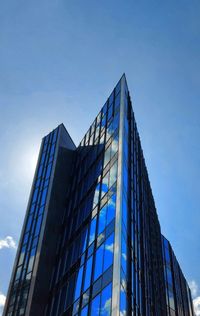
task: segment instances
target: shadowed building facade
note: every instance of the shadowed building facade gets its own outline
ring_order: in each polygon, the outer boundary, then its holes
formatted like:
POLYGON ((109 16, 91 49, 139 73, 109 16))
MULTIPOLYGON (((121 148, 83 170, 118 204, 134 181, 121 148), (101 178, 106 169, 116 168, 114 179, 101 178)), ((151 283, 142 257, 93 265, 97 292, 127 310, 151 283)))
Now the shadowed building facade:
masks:
POLYGON ((119 316, 131 315, 142 316, 193 316, 190 291, 170 246, 161 234, 160 227, 149 181, 125 76, 123 75, 77 148, 63 125, 63 123, 43 139, 21 236, 9 288, 3 316, 44 316, 85 316, 106 315, 119 316), (167 279, 170 270, 172 281, 167 279), (166 249, 170 249, 170 258, 166 249))

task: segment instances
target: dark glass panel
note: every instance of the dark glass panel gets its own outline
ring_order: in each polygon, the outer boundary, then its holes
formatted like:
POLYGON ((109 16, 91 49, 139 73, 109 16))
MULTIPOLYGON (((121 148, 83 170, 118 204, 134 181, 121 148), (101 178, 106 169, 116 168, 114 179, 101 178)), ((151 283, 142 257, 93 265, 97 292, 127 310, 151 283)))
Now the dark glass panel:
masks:
POLYGON ((96 228, 97 217, 93 218, 93 219, 90 226, 89 243, 89 245, 93 242, 95 238, 96 228))
POLYGON ((78 272, 77 279, 75 287, 75 295, 74 299, 76 300, 80 295, 81 289, 82 280, 83 272, 83 267, 81 267, 78 272))
POLYGON ((91 280, 92 264, 93 256, 89 258, 86 264, 85 276, 84 285, 84 290, 86 290, 90 285, 91 280))

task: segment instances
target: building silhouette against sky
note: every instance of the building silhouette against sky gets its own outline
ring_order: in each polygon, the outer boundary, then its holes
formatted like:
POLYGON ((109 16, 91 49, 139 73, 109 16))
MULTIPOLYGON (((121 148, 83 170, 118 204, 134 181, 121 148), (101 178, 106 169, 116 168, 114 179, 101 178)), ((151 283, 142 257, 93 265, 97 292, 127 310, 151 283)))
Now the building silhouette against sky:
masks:
POLYGON ((190 291, 169 242, 162 236, 135 120, 125 76, 123 75, 77 148, 62 123, 44 138, 43 138, 24 223, 9 288, 3 316, 65 316, 109 315, 116 316, 134 315, 139 316, 194 316, 190 291))

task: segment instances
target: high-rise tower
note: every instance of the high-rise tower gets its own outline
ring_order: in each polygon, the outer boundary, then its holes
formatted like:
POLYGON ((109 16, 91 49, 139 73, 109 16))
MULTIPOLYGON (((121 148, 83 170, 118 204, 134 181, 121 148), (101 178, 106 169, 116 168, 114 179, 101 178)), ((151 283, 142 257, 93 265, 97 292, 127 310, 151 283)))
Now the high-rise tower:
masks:
POLYGON ((102 315, 123 316, 127 315, 146 316, 194 316, 190 292, 170 246, 170 257, 166 257, 166 241, 162 236, 139 138, 125 76, 123 75, 77 148, 62 124, 43 139, 18 250, 14 266, 3 316, 62 316, 88 316, 102 315), (181 275, 179 283, 174 282, 181 275), (180 287, 184 295, 180 296, 180 287), (166 279, 171 274, 171 280, 166 279))

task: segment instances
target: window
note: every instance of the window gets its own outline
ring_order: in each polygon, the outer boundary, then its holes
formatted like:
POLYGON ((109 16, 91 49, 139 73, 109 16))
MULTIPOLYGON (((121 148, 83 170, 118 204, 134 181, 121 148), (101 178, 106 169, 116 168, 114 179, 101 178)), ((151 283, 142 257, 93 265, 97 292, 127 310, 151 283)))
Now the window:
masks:
POLYGON ((111 307, 112 291, 112 284, 109 284, 102 292, 101 297, 101 301, 100 316, 110 316, 111 314, 111 307))
POLYGON ((114 234, 112 234, 105 242, 104 259, 103 271, 107 270, 107 269, 111 264, 112 266, 113 261, 113 257, 114 243, 114 234))
POLYGON ((85 277, 84 286, 84 290, 86 290, 90 285, 91 278, 92 266, 92 261, 93 257, 94 256, 90 257, 90 260, 89 258, 86 264, 85 277))
POLYGON ((83 310, 82 308, 81 315, 82 316, 87 316, 88 314, 88 306, 86 306, 83 310))
POLYGON ((113 165, 110 170, 110 176, 109 187, 110 187, 116 182, 117 178, 117 160, 113 165))
POLYGON ((93 209, 96 205, 97 204, 98 204, 100 189, 100 184, 98 183, 96 187, 94 196, 93 205, 93 209))
POLYGON ((107 213, 106 225, 107 225, 112 221, 115 216, 116 202, 116 194, 117 193, 113 194, 111 198, 110 198, 108 202, 107 213))
POLYGON ((125 238, 124 240, 124 236, 122 236, 122 244, 121 255, 122 267, 125 274, 126 276, 127 266, 127 251, 126 247, 127 249, 125 238))
POLYGON ((96 296, 96 298, 92 300, 91 307, 91 315, 94 316, 99 316, 100 300, 100 295, 96 296))
POLYGON ((81 267, 78 272, 76 283, 75 290, 75 300, 80 296, 81 288, 82 281, 83 271, 83 267, 81 267))
POLYGON ((99 213, 99 217, 98 228, 98 235, 105 229, 106 223, 106 218, 107 208, 107 204, 103 206, 99 213))
POLYGON ((121 286, 120 295, 120 316, 125 316, 127 315, 126 310, 126 296, 124 288, 121 286))
POLYGON ((91 223, 90 230, 89 241, 89 245, 93 242, 95 238, 96 226, 96 221, 97 217, 93 218, 93 219, 91 223))
POLYGON ((97 249, 96 253, 95 264, 94 279, 95 280, 102 274, 103 262, 103 257, 104 245, 102 245, 97 249))
POLYGON ((108 177, 109 173, 107 173, 102 180, 101 195, 102 198, 106 192, 107 194, 108 188, 108 177))

